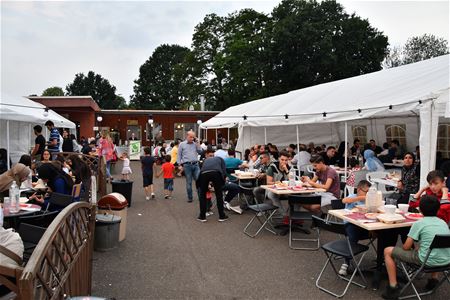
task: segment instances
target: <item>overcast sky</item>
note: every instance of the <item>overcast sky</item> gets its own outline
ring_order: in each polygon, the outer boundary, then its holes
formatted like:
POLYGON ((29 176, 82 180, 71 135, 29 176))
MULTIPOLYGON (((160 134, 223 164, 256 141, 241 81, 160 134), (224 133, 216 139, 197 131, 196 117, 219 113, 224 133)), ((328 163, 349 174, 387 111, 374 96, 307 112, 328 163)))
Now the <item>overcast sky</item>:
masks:
MULTIPOLYGON (((90 70, 101 75, 117 87, 117 92, 128 100, 133 91, 134 80, 139 76, 139 68, 148 58, 157 46, 164 43, 181 45, 189 47, 194 28, 209 12, 224 16, 231 12, 245 8, 251 8, 268 14, 280 1, 183 1, 95 2, 91 1, 73 2, 31 2, 1 1, 1 98, 36 94, 40 95, 48 86, 59 86, 63 88, 74 79, 75 74, 81 72, 86 73, 90 70)), ((391 45, 403 45, 408 37, 430 33, 449 40, 449 1, 353 1, 340 0, 348 13, 354 12, 361 17, 369 19, 370 24, 384 32, 388 37, 391 45)))

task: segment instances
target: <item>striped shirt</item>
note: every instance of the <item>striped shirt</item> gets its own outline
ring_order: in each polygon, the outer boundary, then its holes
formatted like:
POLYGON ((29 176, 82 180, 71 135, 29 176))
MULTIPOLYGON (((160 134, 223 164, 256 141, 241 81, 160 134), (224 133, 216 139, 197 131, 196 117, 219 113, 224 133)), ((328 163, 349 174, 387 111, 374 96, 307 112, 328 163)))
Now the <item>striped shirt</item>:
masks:
POLYGON ((57 152, 59 152, 60 136, 59 132, 56 128, 52 128, 50 132, 49 142, 50 142, 47 148, 48 148, 48 151, 52 153, 57 152), (56 145, 52 145, 52 140, 53 140, 56 139, 57 143, 56 145))

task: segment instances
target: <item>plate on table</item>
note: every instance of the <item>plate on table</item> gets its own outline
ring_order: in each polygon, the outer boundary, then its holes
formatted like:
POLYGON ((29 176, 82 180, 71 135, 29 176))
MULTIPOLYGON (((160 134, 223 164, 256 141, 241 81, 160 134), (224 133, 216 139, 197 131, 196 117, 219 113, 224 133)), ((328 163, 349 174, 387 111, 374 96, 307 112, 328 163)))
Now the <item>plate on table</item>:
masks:
POLYGON ((365 216, 367 219, 373 220, 377 220, 378 218, 379 213, 366 213, 365 216))
POLYGON ((414 220, 419 220, 423 218, 424 216, 420 213, 407 213, 405 214, 406 218, 414 220))
POLYGON ((20 197, 19 200, 20 203, 23 204, 28 202, 28 198, 26 197, 20 197))
MULTIPOLYGON (((385 213, 385 209, 384 206, 381 206, 377 208, 380 213, 385 213)), ((402 213, 402 211, 400 209, 396 208, 395 213, 398 214, 402 213)))
POLYGON ((367 212, 367 207, 364 205, 355 205, 356 210, 360 212, 367 212))

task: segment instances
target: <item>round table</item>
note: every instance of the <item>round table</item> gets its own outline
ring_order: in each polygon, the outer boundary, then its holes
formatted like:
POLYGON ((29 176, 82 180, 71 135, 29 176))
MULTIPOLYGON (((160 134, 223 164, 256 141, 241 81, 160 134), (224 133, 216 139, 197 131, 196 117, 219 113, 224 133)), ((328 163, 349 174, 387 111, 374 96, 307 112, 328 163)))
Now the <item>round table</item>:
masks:
POLYGON ((4 215, 4 219, 8 221, 11 228, 17 229, 16 227, 18 218, 22 216, 30 215, 42 209, 41 206, 35 204, 21 204, 21 209, 19 212, 15 213, 11 213, 8 208, 8 210, 3 210, 4 215), (22 209, 25 205, 27 206, 26 207, 30 209, 31 210, 26 210, 22 209))

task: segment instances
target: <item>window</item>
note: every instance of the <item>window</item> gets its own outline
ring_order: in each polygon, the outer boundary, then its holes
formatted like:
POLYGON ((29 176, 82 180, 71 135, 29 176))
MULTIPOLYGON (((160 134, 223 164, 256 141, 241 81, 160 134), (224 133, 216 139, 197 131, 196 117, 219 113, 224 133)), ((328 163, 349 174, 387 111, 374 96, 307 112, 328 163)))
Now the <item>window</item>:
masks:
POLYGON ((400 145, 404 147, 406 147, 406 125, 404 124, 394 124, 392 125, 386 125, 385 128, 386 136, 386 140, 389 144, 392 140, 398 140, 400 145))
POLYGON ((443 158, 450 158, 450 124, 441 124, 438 126, 437 147, 437 151, 441 153, 443 158))
POLYGON ((360 145, 363 145, 367 144, 367 126, 363 125, 354 125, 356 126, 352 126, 352 131, 353 139, 359 139, 360 141, 360 145))
POLYGON ((197 132, 198 125, 195 123, 175 123, 174 126, 174 140, 177 139, 184 140, 187 132, 193 130, 191 131, 197 132))

